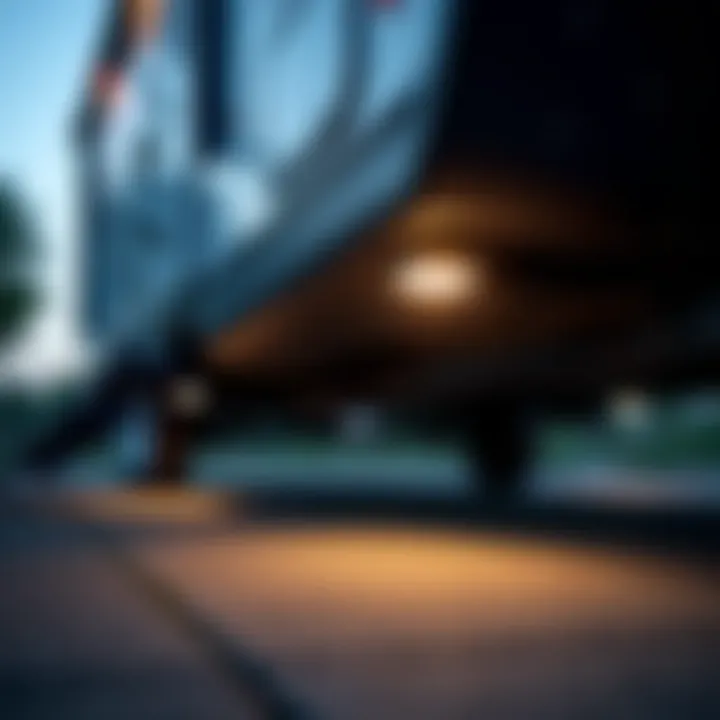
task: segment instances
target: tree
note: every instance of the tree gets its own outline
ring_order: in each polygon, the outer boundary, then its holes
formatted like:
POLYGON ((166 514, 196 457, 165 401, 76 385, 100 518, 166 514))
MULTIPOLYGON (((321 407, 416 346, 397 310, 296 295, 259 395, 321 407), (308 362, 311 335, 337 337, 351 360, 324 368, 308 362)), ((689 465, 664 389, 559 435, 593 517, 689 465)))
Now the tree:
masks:
POLYGON ((0 347, 12 338, 23 326, 37 304, 38 296, 36 287, 31 276, 31 271, 36 249, 35 238, 27 209, 17 193, 7 182, 0 181, 0 347))

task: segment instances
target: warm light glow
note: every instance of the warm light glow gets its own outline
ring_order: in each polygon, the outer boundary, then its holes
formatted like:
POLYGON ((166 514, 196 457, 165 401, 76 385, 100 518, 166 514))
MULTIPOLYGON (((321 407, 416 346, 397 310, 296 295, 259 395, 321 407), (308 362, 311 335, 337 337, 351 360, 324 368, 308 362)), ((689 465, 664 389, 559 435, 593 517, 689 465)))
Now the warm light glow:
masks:
POLYGON ((394 290, 405 300, 415 303, 443 306, 462 302, 469 299, 478 292, 480 280, 478 266, 465 257, 450 255, 424 255, 406 260, 400 265, 393 279, 394 290))
POLYGON ((226 499, 222 494, 183 489, 136 489, 130 490, 114 490, 84 491, 78 494, 70 493, 66 496, 68 505, 79 515, 107 523, 119 523, 131 521, 135 526, 144 523, 150 524, 160 522, 164 524, 172 523, 180 525, 216 523, 224 518, 230 509, 226 503, 226 499))

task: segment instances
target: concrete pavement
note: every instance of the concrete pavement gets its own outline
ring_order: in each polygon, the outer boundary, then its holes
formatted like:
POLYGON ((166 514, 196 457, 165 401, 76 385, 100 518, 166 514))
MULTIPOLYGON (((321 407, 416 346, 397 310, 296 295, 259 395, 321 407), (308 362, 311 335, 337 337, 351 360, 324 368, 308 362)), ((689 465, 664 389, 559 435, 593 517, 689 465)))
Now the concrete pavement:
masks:
POLYGON ((7 720, 175 720, 255 718, 257 714, 194 641, 184 635, 163 610, 140 590, 82 527, 56 522, 28 510, 25 504, 0 499, 0 719, 7 720))
POLYGON ((194 613, 271 677, 274 687, 311 717, 348 719, 561 718, 720 718, 720 581, 714 556, 691 560, 671 553, 634 549, 621 543, 585 542, 565 536, 561 525, 553 532, 518 534, 488 523, 446 522, 438 525, 404 515, 349 517, 324 509, 321 518, 304 513, 284 517, 258 514, 250 498, 224 502, 215 496, 185 495, 161 497, 125 494, 85 498, 75 509, 102 526, 128 551, 139 568, 169 589, 194 613))

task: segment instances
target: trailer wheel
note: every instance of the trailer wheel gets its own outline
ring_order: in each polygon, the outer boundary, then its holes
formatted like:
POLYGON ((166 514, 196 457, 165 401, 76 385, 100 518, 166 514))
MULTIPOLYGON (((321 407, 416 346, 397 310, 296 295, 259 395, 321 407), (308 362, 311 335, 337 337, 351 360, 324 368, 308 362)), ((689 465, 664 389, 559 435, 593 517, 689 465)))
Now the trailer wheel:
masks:
POLYGON ((466 448, 470 465, 471 479, 474 489, 483 500, 493 503, 507 503, 517 500, 526 486, 532 467, 532 462, 534 453, 531 422, 521 408, 500 404, 484 408, 474 420, 466 440, 466 448))

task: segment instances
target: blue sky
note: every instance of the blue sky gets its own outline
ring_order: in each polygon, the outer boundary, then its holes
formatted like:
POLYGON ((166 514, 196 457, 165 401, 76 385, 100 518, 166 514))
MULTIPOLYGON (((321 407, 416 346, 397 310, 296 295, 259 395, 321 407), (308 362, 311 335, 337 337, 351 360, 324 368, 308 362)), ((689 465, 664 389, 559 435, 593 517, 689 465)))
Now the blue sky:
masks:
MULTIPOLYGON (((50 380, 81 365, 85 356, 75 309, 78 297, 78 237, 72 212, 77 190, 74 180, 70 127, 110 0, 0 0, 0 178, 9 176, 17 183, 36 212, 46 249, 43 278, 47 287, 45 311, 9 357, 0 358, 0 379, 21 375, 31 379, 50 380)), ((254 141, 273 146, 283 155, 303 144, 315 118, 334 89, 339 36, 333 32, 333 0, 318 0, 295 47, 278 58, 262 52, 261 21, 245 23, 256 39, 245 46, 252 57, 239 58, 255 81, 246 83, 246 106, 253 109, 243 126, 259 128, 254 141)), ((376 68, 360 124, 376 121, 394 98, 416 80, 425 76, 433 62, 432 42, 441 3, 435 0, 417 0, 399 5, 402 12, 378 12, 374 38, 376 68)), ((257 0, 261 6, 249 5, 249 9, 278 7, 277 0, 257 0)))
POLYGON ((0 363, 0 377, 20 375, 34 379, 51 378, 78 362, 81 350, 73 319, 74 291, 77 285, 73 272, 76 234, 73 227, 73 164, 68 129, 97 41, 97 34, 109 0, 0 0, 0 177, 10 177, 24 194, 35 213, 46 252, 43 257, 43 281, 47 287, 45 309, 17 346, 0 363))

